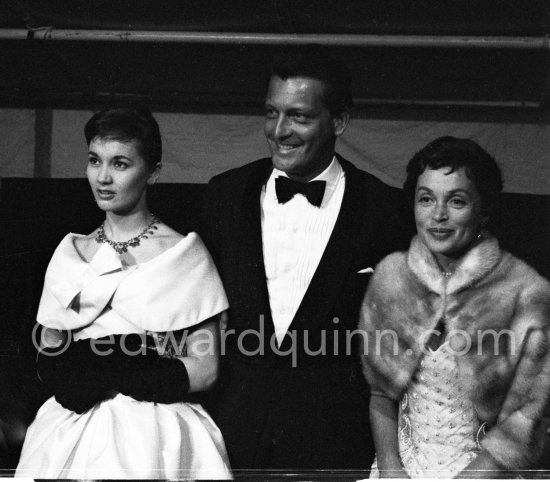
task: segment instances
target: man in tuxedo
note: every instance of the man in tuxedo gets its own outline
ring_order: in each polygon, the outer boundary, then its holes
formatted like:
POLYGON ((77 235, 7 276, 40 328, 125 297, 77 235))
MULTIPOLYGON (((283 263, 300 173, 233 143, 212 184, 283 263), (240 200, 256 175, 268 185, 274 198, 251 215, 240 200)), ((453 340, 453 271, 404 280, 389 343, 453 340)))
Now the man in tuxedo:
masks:
POLYGON ((228 325, 222 336, 222 368, 212 413, 225 439, 234 470, 370 469, 374 454, 368 415, 369 391, 361 372, 356 350, 361 336, 355 332, 359 308, 372 268, 388 252, 407 247, 405 223, 398 223, 401 194, 334 153, 336 140, 343 134, 350 119, 351 101, 350 76, 345 66, 320 46, 296 47, 275 59, 271 67, 265 103, 264 129, 271 156, 215 176, 210 182, 205 195, 201 233, 217 264, 230 302, 228 325))

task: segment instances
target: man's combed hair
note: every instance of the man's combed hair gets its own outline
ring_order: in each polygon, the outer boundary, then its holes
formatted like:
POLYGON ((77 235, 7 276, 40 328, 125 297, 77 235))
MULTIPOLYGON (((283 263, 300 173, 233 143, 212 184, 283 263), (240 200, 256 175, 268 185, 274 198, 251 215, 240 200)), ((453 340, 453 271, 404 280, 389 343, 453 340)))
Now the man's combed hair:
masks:
POLYGON ((333 117, 344 112, 350 112, 352 107, 351 78, 350 72, 344 62, 334 56, 327 47, 315 44, 301 46, 294 46, 278 53, 272 62, 267 82, 273 75, 284 80, 295 77, 305 77, 319 80, 325 84, 324 99, 326 104, 333 117))
POLYGON ((135 108, 122 107, 124 108, 107 109, 96 113, 85 125, 84 133, 87 145, 95 138, 114 140, 121 142, 128 142, 132 140, 137 140, 140 145, 141 153, 149 168, 154 169, 157 164, 161 162, 162 152, 162 144, 160 130, 157 122, 149 110, 143 107, 135 108))

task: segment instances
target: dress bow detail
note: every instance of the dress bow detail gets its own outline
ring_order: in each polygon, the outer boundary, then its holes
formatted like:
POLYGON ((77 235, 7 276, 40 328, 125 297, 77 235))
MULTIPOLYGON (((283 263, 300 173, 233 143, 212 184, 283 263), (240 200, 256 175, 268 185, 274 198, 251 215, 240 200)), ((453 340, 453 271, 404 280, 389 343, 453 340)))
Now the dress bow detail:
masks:
POLYGON ((123 270, 119 256, 107 245, 102 245, 89 264, 83 263, 83 270, 74 278, 67 280, 60 279, 57 283, 52 280, 50 287, 50 292, 57 301, 62 309, 67 311, 68 316, 55 321, 60 324, 59 329, 75 329, 93 322, 109 304, 111 298, 121 282, 131 270, 123 270), (74 326, 75 322, 80 326, 74 326))

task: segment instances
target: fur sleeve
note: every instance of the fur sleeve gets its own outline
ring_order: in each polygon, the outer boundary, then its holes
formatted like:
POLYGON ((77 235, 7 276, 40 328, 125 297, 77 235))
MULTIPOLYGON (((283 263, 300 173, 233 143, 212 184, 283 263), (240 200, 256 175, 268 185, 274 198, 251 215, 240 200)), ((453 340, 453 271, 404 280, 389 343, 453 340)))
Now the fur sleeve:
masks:
POLYGON ((529 326, 520 348, 520 354, 518 362, 495 426, 488 432, 487 436, 482 442, 482 446, 505 468, 516 470, 536 467, 542 451, 545 433, 541 422, 550 398, 550 285, 535 273, 530 274, 531 285, 526 288, 518 299, 513 324, 517 326, 529 326))
POLYGON ((401 344, 408 339, 403 333, 410 318, 410 306, 404 293, 409 291, 404 289, 406 264, 404 253, 393 253, 382 260, 376 268, 362 303, 359 319, 359 329, 363 331, 364 346, 362 353, 362 363, 364 376, 371 387, 371 392, 395 400, 399 400, 411 377, 414 364, 412 351, 401 344))

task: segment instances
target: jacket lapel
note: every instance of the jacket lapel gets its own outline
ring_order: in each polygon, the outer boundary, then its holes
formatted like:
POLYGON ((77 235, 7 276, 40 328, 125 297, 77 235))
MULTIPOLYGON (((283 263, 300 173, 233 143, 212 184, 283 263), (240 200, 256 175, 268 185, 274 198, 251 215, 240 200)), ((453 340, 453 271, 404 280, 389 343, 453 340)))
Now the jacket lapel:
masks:
MULTIPOLYGON (((263 254, 261 224, 261 214, 260 197, 262 188, 271 172, 272 166, 270 159, 264 159, 251 174, 244 189, 241 208, 242 220, 240 227, 239 245, 234 246, 238 254, 236 258, 237 262, 235 267, 239 279, 234 280, 240 285, 243 291, 248 293, 247 306, 250 313, 264 316, 266 336, 270 336, 274 331, 269 300, 263 254)), ((258 320, 254 315, 254 319, 249 320, 249 328, 257 329, 258 320)))

